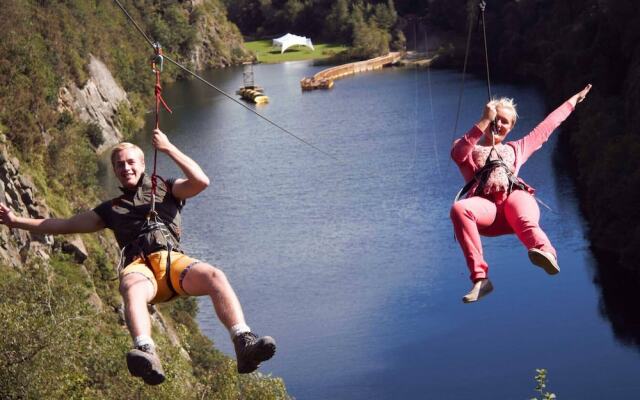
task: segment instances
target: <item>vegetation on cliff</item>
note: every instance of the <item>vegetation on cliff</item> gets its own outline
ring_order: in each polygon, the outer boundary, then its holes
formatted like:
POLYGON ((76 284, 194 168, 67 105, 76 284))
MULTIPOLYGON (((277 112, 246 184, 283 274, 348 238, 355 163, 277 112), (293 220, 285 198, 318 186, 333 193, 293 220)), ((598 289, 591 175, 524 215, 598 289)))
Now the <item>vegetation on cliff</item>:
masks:
MULTIPOLYGON (((89 257, 80 261, 67 254, 57 238, 52 246, 45 237, 37 247, 29 242, 35 239, 1 226, 1 254, 15 254, 20 260, 0 258, 1 283, 0 316, 3 321, 3 334, 0 340, 0 399, 29 398, 250 398, 261 399, 288 398, 282 380, 256 374, 240 377, 235 371, 235 361, 221 354, 200 332, 194 320, 197 307, 194 299, 183 299, 161 306, 154 316, 154 332, 168 376, 167 382, 157 387, 148 387, 129 375, 123 358, 131 343, 121 315, 121 301, 114 278, 117 249, 109 232, 82 236, 89 257), (48 249, 36 254, 32 248, 48 249)), ((83 88, 89 77, 87 67, 90 55, 102 60, 127 92, 131 106, 120 106, 117 111, 120 128, 129 136, 141 126, 141 113, 152 104, 153 84, 148 62, 151 51, 112 1, 7 0, 2 3, 0 53, 0 148, 19 159, 10 163, 5 154, 0 169, 0 201, 9 200, 8 182, 24 178, 12 175, 19 164, 19 173, 30 176, 52 215, 64 217, 97 204, 100 190, 97 186, 97 142, 100 126, 82 121, 73 113, 59 108, 60 89, 71 83, 83 88)), ((227 21, 224 8, 218 0, 190 1, 138 0, 123 2, 134 19, 176 59, 195 69, 236 63, 248 58, 237 28, 227 21)), ((162 78, 173 79, 179 76, 176 69, 166 68, 162 78)), ((15 201, 26 194, 11 193, 15 201)))

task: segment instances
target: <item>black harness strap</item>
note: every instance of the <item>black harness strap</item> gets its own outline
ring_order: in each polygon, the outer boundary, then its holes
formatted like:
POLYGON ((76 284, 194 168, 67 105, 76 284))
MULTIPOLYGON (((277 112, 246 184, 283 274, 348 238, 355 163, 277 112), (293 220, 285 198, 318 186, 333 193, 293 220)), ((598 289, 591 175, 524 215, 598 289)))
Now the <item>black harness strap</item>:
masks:
POLYGON ((509 187, 507 193, 509 194, 514 190, 526 190, 526 185, 518 180, 507 165, 494 147, 492 147, 483 167, 478 171, 476 173, 470 181, 466 183, 456 196, 454 202, 456 202, 466 195, 476 183, 478 184, 473 194, 476 195, 482 195, 484 187, 491 173, 497 168, 502 167, 505 171, 509 180, 509 187), (496 153, 497 159, 491 159, 492 153, 496 153))
POLYGON ((165 273, 167 285, 170 290, 172 294, 170 298, 166 300, 168 301, 172 299, 178 295, 172 283, 171 278, 171 253, 173 249, 171 243, 168 243, 167 248, 167 254, 166 271, 165 273))
POLYGON ((147 253, 151 251, 143 242, 148 241, 148 236, 154 232, 160 232, 165 242, 162 246, 167 252, 167 258, 165 272, 165 277, 168 287, 173 295, 164 301, 169 301, 178 295, 171 281, 171 255, 172 251, 182 252, 179 246, 179 243, 176 236, 170 227, 162 221, 155 211, 152 211, 141 229, 138 237, 136 241, 140 255, 145 261, 146 266, 153 271, 153 269, 147 253))

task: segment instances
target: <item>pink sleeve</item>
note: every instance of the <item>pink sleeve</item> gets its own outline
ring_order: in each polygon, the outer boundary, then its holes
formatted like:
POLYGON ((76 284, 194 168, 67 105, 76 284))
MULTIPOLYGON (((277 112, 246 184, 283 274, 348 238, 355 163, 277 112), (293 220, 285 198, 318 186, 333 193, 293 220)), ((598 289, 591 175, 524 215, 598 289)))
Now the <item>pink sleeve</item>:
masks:
POLYGON ((455 141, 451 153, 451 157, 458 165, 466 161, 472 152, 475 145, 479 140, 482 137, 483 133, 478 127, 474 125, 463 137, 455 141))
POLYGON ((516 169, 526 162, 531 155, 540 148, 549 138, 553 132, 571 113, 575 108, 570 102, 566 101, 549 115, 528 134, 521 139, 510 143, 515 149, 516 153, 516 169))

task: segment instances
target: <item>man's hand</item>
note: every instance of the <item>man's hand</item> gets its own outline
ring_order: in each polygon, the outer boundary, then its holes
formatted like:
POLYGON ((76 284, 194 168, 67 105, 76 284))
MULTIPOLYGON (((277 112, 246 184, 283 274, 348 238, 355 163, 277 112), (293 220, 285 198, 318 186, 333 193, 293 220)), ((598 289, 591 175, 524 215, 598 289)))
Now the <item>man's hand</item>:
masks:
POLYGON ((12 227, 15 221, 15 216, 10 208, 7 207, 4 203, 0 203, 0 224, 8 226, 8 227, 12 227))
POLYGON ((166 153, 171 150, 174 146, 169 140, 167 136, 159 129, 154 129, 153 134, 152 143, 155 148, 161 152, 166 153))

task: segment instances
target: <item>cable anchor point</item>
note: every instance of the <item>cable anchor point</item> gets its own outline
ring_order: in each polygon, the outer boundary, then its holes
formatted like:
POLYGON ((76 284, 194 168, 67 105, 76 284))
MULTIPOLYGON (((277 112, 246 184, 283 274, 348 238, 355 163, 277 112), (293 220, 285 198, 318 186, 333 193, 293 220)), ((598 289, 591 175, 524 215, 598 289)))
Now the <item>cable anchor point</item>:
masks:
POLYGON ((162 47, 159 42, 155 42, 153 45, 154 50, 154 54, 151 58, 152 71, 155 73, 160 72, 162 72, 163 68, 164 60, 163 54, 162 47))

